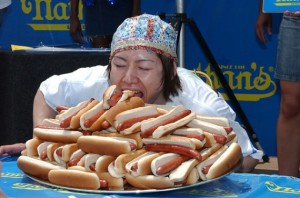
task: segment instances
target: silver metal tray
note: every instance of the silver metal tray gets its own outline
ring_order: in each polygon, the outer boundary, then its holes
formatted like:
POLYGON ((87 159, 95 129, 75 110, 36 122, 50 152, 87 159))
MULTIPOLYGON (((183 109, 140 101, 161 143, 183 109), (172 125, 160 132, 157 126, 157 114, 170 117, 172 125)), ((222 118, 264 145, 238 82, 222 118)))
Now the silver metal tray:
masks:
POLYGON ((126 186, 124 190, 93 190, 74 188, 56 185, 44 180, 25 174, 27 176, 40 184, 45 185, 51 187, 58 188, 66 190, 74 191, 83 193, 110 194, 135 194, 152 193, 167 192, 172 191, 185 189, 195 187, 199 187, 205 184, 207 184, 220 179, 230 174, 238 169, 241 165, 243 160, 241 160, 232 170, 225 174, 221 176, 211 180, 201 181, 192 185, 180 186, 171 188, 163 189, 146 189, 148 190, 135 189, 132 187, 126 188, 126 186))

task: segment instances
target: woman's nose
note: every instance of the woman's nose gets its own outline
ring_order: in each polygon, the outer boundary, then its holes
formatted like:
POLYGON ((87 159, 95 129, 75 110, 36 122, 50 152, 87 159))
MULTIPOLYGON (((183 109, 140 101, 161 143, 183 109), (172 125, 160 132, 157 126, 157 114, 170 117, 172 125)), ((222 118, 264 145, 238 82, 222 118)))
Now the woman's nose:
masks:
POLYGON ((125 73, 123 79, 122 78, 123 82, 130 84, 135 83, 139 80, 138 79, 136 73, 137 72, 133 69, 128 69, 125 73))

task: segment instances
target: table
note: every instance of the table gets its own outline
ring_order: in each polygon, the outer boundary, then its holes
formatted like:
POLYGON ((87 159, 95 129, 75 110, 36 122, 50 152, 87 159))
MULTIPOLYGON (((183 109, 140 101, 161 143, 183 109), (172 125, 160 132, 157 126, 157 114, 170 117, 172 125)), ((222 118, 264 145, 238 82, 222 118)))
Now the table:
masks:
POLYGON ((6 144, 10 144, 18 142, 24 142, 32 137, 32 112, 34 96, 41 82, 47 78, 55 74, 60 74, 70 72, 79 68, 97 65, 107 65, 110 53, 109 51, 93 50, 76 50, 53 51, 49 50, 39 51, 30 50, 14 51, 0 51, 0 66, 1 70, 0 75, 1 82, 0 87, 2 101, 2 105, 0 113, 1 120, 1 132, 0 145, 6 144))
POLYGON ((102 198, 112 197, 116 198, 133 197, 183 197, 187 198, 192 197, 270 197, 274 198, 281 197, 300 197, 300 179, 276 175, 252 174, 245 174, 233 173, 220 179, 203 185, 182 190, 155 193, 139 194, 105 194, 83 193, 57 188, 42 185, 32 180, 22 173, 22 172, 16 165, 17 156, 7 156, 5 157, 0 157, 2 164, 2 177, 0 181, 0 187, 8 197, 20 197, 24 198, 41 197, 45 198, 50 197, 55 197, 59 198, 66 197, 71 198, 104 197, 102 198))

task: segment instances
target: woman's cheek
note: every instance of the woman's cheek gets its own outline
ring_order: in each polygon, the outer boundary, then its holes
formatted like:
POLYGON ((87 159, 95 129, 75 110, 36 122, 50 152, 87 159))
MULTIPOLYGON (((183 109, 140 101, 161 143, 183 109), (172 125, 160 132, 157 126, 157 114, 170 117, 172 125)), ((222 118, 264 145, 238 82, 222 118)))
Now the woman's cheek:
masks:
POLYGON ((118 84, 119 83, 121 78, 119 73, 113 70, 112 70, 110 74, 110 78, 111 84, 118 84))

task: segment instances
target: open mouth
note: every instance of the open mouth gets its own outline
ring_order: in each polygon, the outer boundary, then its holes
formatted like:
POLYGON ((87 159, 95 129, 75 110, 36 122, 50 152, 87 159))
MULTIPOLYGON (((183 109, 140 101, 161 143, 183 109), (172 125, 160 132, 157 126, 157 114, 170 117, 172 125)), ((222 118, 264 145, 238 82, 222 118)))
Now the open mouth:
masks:
POLYGON ((144 94, 140 91, 136 91, 135 90, 134 95, 138 97, 143 98, 144 94))
MULTIPOLYGON (((134 92, 134 96, 138 97, 143 98, 144 95, 143 92, 136 90, 132 90, 130 91, 134 92)), ((122 90, 122 92, 124 91, 126 90, 122 90)))

